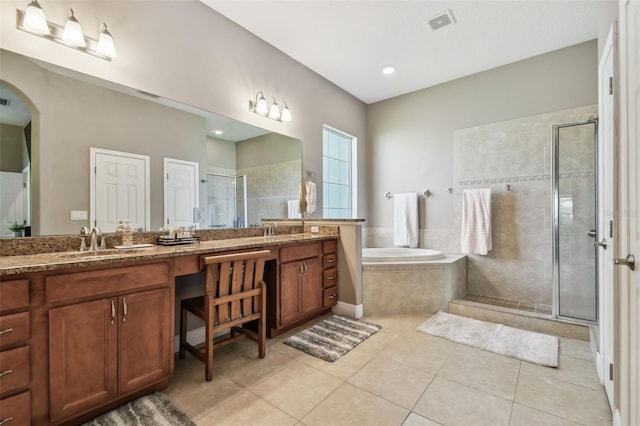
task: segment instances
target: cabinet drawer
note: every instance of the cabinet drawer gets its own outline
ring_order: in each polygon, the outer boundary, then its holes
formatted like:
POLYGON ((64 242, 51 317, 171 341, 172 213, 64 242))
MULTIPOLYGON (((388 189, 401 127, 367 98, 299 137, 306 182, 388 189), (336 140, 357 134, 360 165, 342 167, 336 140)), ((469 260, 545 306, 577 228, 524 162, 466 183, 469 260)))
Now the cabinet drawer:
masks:
POLYGON ((0 316, 0 348, 16 345, 27 342, 29 338, 29 334, 30 316, 29 312, 19 313, 10 315, 0 316))
POLYGON ((336 267, 331 269, 325 270, 323 272, 323 287, 326 288, 334 286, 338 285, 337 284, 337 271, 336 267))
POLYGON ((7 426, 29 426, 31 423, 31 419, 30 415, 31 411, 30 401, 30 392, 27 391, 11 397, 0 400, 0 424, 3 424, 7 426), (10 417, 13 419, 9 421, 10 417))
POLYGON ((322 246, 320 242, 316 243, 298 245, 294 246, 284 247, 280 249, 280 262, 287 262, 315 257, 322 255, 322 246))
POLYGON ((115 267, 110 269, 50 276, 45 278, 46 288, 46 302, 53 302, 90 297, 95 299, 100 296, 168 283, 169 277, 168 263, 157 263, 155 264, 125 267, 115 267))
POLYGON ((325 269, 332 268, 336 267, 337 261, 337 254, 333 253, 332 254, 328 254, 323 256, 323 268, 325 269))
POLYGON ((30 381, 29 360, 29 346, 24 346, 16 349, 0 352, 0 396, 15 390, 28 386, 30 381))
POLYGON ((11 281, 0 282, 0 311, 11 310, 29 307, 29 280, 15 280, 11 281))
POLYGON ((337 251, 337 240, 330 240, 328 241, 324 241, 323 244, 323 254, 334 253, 337 251))
POLYGON ((337 287, 333 287, 327 288, 323 290, 323 307, 329 307, 337 304, 337 287))

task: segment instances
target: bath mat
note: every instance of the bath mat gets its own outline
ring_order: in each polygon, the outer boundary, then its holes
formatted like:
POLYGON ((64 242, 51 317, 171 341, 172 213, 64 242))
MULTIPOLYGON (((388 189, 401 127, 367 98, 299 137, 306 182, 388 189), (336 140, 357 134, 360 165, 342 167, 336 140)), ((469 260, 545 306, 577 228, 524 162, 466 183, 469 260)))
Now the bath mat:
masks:
POLYGON ((554 336, 522 330, 498 324, 490 323, 447 313, 442 311, 438 312, 418 327, 416 330, 429 334, 445 338, 452 341, 518 359, 550 367, 558 367, 558 338, 554 336))
POLYGON ((283 343, 309 354, 329 362, 335 361, 366 339, 381 329, 380 326, 362 321, 355 320, 344 316, 335 315, 297 334, 286 339, 283 343))
POLYGON ((188 417, 172 404, 168 397, 164 394, 159 392, 155 392, 132 401, 118 408, 104 414, 83 425, 84 426, 170 426, 178 425, 187 426, 196 426, 188 417))

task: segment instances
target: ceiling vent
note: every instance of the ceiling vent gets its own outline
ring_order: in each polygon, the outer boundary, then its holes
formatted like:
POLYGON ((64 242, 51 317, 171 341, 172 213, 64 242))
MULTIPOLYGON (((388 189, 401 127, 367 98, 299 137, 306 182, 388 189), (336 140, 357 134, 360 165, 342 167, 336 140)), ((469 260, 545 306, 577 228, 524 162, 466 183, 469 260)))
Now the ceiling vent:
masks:
POLYGON ((0 106, 9 106, 11 101, 9 99, 1 98, 0 99, 0 106))
POLYGON ((454 18, 450 10, 441 13, 435 16, 426 19, 430 26, 433 31, 440 29, 447 26, 455 23, 454 18))

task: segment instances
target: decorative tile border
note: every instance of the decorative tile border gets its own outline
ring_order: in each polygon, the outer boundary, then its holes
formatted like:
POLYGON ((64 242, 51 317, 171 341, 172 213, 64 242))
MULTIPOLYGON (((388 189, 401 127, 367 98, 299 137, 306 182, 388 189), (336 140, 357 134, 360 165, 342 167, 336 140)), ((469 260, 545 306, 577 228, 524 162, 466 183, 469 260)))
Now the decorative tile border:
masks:
MULTIPOLYGON (((533 181, 542 181, 551 179, 551 173, 544 174, 523 176, 517 176, 498 178, 491 178, 459 181, 458 184, 460 186, 489 184, 522 182, 533 181)), ((560 174, 560 178, 582 178, 594 176, 594 171, 581 171, 579 172, 569 172, 560 174)))

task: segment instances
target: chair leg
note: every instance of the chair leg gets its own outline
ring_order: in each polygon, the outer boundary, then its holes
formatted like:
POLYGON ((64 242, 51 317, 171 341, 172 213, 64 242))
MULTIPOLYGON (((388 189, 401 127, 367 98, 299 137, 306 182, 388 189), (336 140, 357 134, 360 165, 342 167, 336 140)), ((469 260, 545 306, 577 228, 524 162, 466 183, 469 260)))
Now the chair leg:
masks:
POLYGON ((266 323, 265 319, 266 315, 266 284, 265 281, 261 282, 261 292, 260 296, 261 310, 261 314, 258 322, 259 352, 259 358, 264 358, 266 354, 266 323))
POLYGON ((181 309, 180 324, 180 333, 179 356, 180 359, 185 359, 186 351, 184 345, 186 341, 187 323, 187 310, 183 308, 181 309))
POLYGON ((214 341, 213 331, 214 317, 214 309, 210 305, 210 301, 209 297, 205 296, 205 314, 206 312, 205 329, 205 377, 206 381, 211 381, 213 374, 213 363, 214 341))

